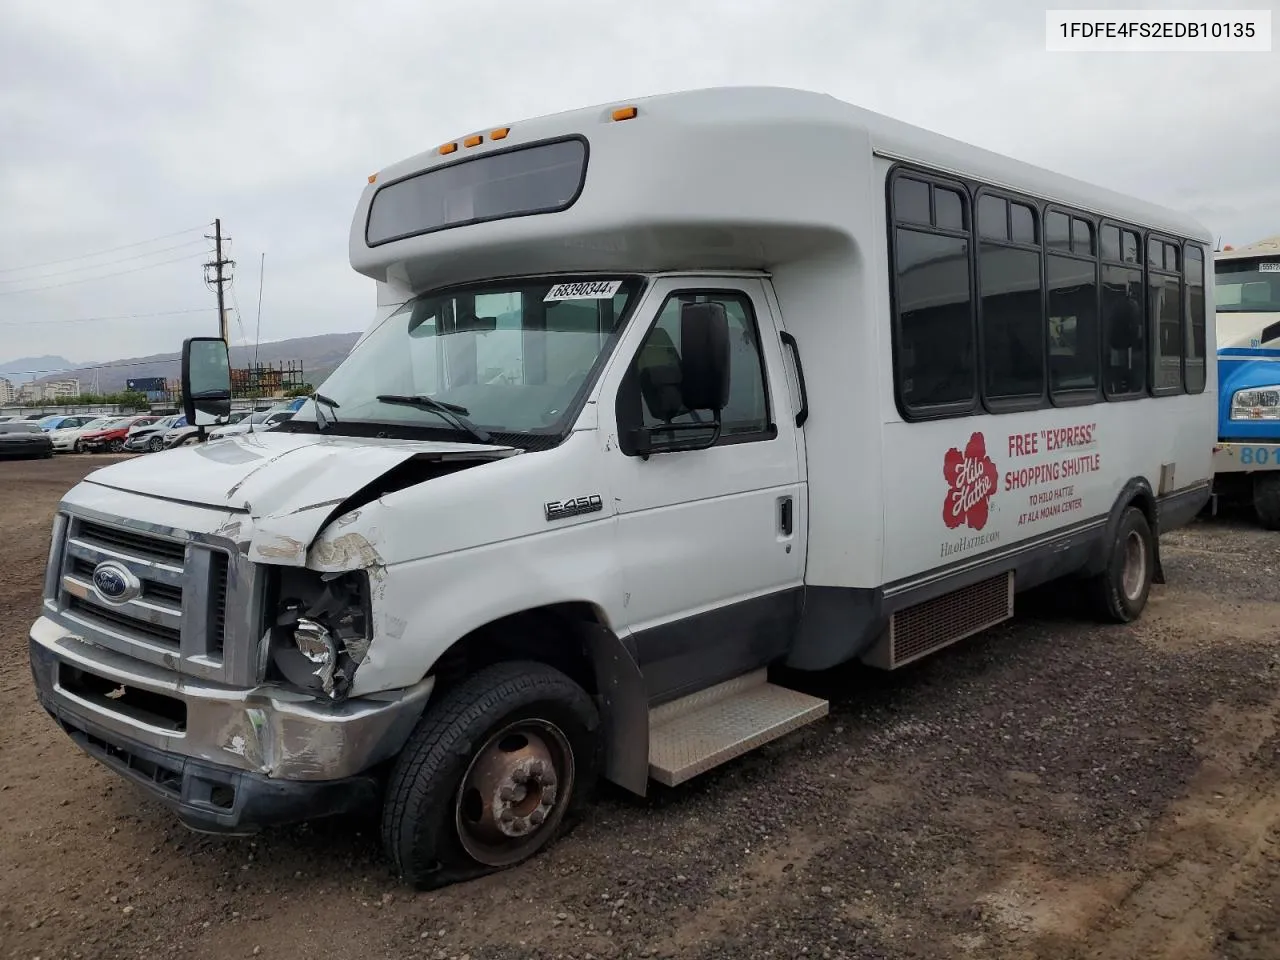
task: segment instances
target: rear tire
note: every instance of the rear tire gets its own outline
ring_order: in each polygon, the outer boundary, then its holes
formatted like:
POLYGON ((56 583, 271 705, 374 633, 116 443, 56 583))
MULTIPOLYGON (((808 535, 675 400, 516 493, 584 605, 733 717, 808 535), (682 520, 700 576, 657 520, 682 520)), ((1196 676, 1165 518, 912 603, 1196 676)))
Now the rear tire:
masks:
POLYGON ((1118 526, 1105 571, 1089 582, 1089 588, 1098 616, 1106 622, 1127 623, 1137 619, 1145 607, 1154 578, 1155 562, 1155 538, 1145 515, 1141 509, 1130 505, 1125 511, 1118 526))
POLYGON ((419 889, 432 889, 485 875, 530 859, 572 828, 590 801, 600 766, 597 710, 590 696, 564 673, 540 662, 503 662, 481 669, 429 706, 394 765, 384 800, 381 831, 384 849, 402 879, 419 889))
POLYGON ((1267 530, 1280 530, 1280 473, 1271 472, 1257 475, 1253 478, 1253 506, 1259 523, 1267 530))

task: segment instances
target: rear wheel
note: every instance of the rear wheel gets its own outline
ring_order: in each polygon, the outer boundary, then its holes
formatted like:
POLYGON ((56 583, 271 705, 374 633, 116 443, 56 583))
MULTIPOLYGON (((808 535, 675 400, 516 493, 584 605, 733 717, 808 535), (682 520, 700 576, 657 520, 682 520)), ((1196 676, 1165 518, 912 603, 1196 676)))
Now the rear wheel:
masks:
POLYGON ((123 441, 118 439, 109 442, 108 447, 108 451, 112 453, 120 453, 123 449, 123 441))
POLYGON ((1253 479, 1253 502, 1255 513, 1260 524, 1268 530, 1280 530, 1280 472, 1258 473, 1253 479))
POLYGON ((383 805, 382 834, 385 850, 403 879, 421 889, 429 889, 487 874, 529 859, 570 828, 590 799, 598 769, 598 716, 593 701, 581 687, 560 671, 539 662, 504 662, 484 668, 447 693, 425 713, 394 766, 383 805))
POLYGON ((1125 510, 1116 533, 1106 570, 1090 582, 1089 587, 1099 615, 1109 622, 1126 623, 1138 619, 1146 604, 1154 577, 1155 559, 1155 538, 1145 515, 1139 508, 1131 506, 1125 510))

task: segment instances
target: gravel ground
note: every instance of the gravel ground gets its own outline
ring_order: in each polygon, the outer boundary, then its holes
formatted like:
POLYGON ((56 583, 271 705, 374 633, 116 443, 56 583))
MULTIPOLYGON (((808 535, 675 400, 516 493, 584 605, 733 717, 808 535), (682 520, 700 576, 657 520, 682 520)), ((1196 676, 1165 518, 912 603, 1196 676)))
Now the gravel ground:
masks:
POLYGON ((0 958, 143 957, 469 958, 875 958, 1277 960, 1280 947, 1280 541, 1241 518, 1202 521, 1163 540, 1168 584, 1156 587, 1143 620, 1129 627, 1100 627, 1079 619, 1061 589, 1019 600, 1019 619, 896 674, 853 669, 787 681, 832 699, 830 718, 682 786, 639 801, 609 789, 589 820, 534 862, 502 874, 427 895, 395 883, 380 858, 372 820, 321 823, 238 840, 189 834, 158 806, 81 754, 36 706, 26 665, 26 629, 35 613, 53 506, 65 489, 107 457, 69 456, 50 462, 0 464, 0 530, 9 555, 0 570, 0 651, 17 667, 0 686, 0 958))

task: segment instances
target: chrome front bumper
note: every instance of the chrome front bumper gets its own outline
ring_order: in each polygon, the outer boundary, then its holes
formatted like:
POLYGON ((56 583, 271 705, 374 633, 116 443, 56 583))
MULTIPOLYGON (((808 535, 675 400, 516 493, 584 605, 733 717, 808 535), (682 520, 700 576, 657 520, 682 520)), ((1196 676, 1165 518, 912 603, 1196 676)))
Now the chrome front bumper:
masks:
POLYGON ((370 795, 369 769, 398 753, 424 710, 434 682, 431 677, 412 687, 337 703, 271 686, 240 689, 190 677, 90 644, 43 615, 30 630, 30 658, 37 694, 43 706, 76 741, 91 754, 177 808, 189 826, 219 831, 252 829, 269 822, 286 822, 347 808, 370 795))

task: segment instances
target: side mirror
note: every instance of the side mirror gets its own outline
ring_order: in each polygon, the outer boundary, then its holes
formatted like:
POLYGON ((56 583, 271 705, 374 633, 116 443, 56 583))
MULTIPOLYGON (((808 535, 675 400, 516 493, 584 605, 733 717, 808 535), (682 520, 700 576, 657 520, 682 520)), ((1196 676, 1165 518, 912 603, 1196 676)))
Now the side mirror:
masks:
POLYGON ((681 306, 680 390, 685 408, 689 410, 711 410, 717 415, 728 405, 730 382, 730 356, 728 323, 724 305, 717 302, 687 303, 681 306))
POLYGON ((181 379, 184 410, 188 424, 199 427, 213 425, 229 415, 231 404, 231 381, 228 346, 223 339, 202 337, 185 339, 182 352, 181 379))

